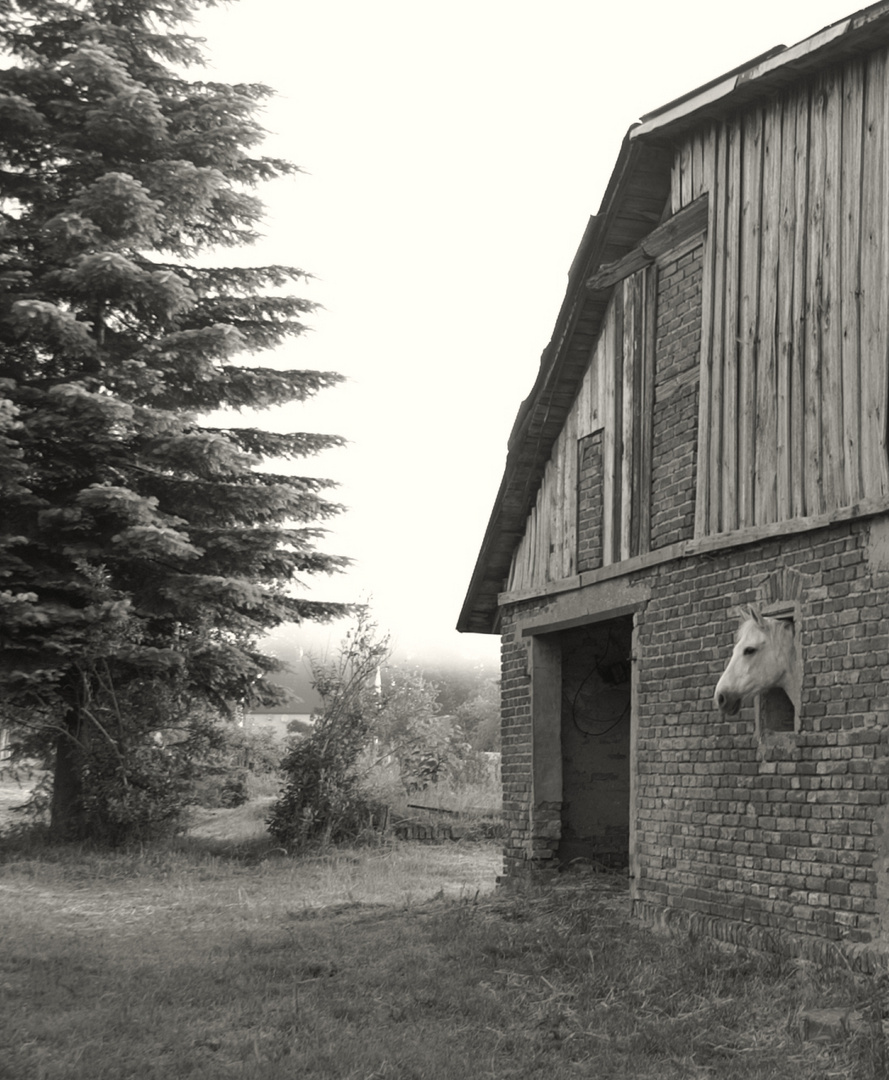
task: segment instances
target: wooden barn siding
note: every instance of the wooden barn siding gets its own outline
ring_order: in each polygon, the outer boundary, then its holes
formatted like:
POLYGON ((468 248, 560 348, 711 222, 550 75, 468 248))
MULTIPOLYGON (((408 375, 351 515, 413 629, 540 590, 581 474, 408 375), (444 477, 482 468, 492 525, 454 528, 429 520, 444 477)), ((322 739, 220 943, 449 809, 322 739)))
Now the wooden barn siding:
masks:
MULTIPOLYGON (((702 127, 675 150, 671 210, 676 214, 709 193, 709 220, 702 288, 700 401, 695 535, 699 537, 818 514, 889 495, 886 420, 889 364, 889 78, 885 51, 828 70, 786 91, 769 104, 702 127)), ((603 564, 615 563, 645 549, 650 503, 648 492, 650 391, 643 380, 645 337, 655 316, 655 268, 636 272, 615 286, 603 327, 571 415, 555 446, 522 542, 517 546, 506 590, 537 588, 577 575, 577 443, 603 428, 603 564)))
POLYGON ((507 588, 511 590, 544 585, 569 578, 578 573, 578 520, 586 516, 578 501, 578 444, 602 428, 601 458, 602 482, 601 562, 608 565, 634 554, 634 501, 628 494, 637 488, 634 477, 640 437, 638 395, 645 324, 645 279, 648 272, 644 270, 616 285, 592 358, 573 407, 546 467, 534 508, 529 515, 525 533, 515 552, 507 588))
POLYGON ((676 213, 706 191, 710 196, 708 270, 705 274, 696 535, 701 536, 822 513, 889 494, 886 438, 889 248, 889 119, 886 54, 882 52, 828 70, 763 107, 699 130, 675 153, 671 209, 676 213))
MULTIPOLYGON (((589 529, 589 498, 599 500, 601 519, 595 566, 611 565, 649 550, 652 534, 652 498, 639 498, 639 492, 651 493, 656 384, 655 351, 660 286, 658 266, 650 265, 626 277, 615 286, 602 329, 578 395, 546 467, 534 509, 529 514, 525 534, 516 549, 507 586, 508 591, 547 586, 595 567, 584 544, 584 531, 589 529), (593 433, 601 431, 601 491, 593 490, 591 478, 578 476, 579 449, 593 433)), ((693 455, 697 432, 695 422, 688 444, 693 455)), ((693 502, 694 478, 690 474, 687 485, 693 502)), ((656 547, 668 541, 654 537, 656 547)))

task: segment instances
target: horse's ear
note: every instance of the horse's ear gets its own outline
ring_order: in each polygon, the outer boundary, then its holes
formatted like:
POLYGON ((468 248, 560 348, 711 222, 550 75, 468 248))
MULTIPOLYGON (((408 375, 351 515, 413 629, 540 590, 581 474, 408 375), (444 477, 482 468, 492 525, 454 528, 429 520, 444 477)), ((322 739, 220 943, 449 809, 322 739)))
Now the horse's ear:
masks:
POLYGON ((751 620, 755 622, 758 626, 762 627, 763 623, 763 617, 758 607, 752 604, 742 605, 738 608, 739 619, 741 623, 751 620))

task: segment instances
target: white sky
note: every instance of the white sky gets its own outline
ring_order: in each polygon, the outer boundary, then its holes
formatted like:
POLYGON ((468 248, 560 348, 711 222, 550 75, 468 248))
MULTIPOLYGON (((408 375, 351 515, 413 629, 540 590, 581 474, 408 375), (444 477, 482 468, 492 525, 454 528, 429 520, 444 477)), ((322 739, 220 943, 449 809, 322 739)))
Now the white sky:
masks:
MULTIPOLYGON (((637 118, 774 46, 792 44, 856 10, 845 0, 748 0, 742 5, 690 0, 603 3, 598 0, 448 0, 245 0, 207 13, 193 29, 207 40, 208 76, 228 82, 263 81, 279 93, 264 115, 271 135, 263 151, 297 162, 307 174, 264 189, 268 212, 267 240, 246 255, 258 265, 277 262, 309 269, 318 279, 302 292, 325 306, 311 321, 314 332, 282 350, 286 366, 337 370, 351 381, 308 404, 262 414, 261 422, 276 430, 328 431, 348 437, 351 447, 308 460, 305 473, 339 480, 337 498, 351 509, 334 524, 324 550, 351 556, 357 563, 347 575, 315 581, 310 595, 322 600, 371 600, 377 620, 407 653, 495 660, 499 646, 495 636, 459 635, 454 629, 502 474, 507 438, 520 402, 529 392, 564 294, 566 275, 590 213, 596 213, 626 130, 637 118)), ((316 649, 312 635, 300 629, 290 641, 316 649)))

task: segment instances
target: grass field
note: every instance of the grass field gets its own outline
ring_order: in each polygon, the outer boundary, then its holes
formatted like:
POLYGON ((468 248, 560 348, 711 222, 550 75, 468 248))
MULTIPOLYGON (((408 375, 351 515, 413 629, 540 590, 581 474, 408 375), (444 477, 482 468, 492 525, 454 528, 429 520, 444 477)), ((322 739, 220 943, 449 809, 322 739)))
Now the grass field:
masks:
POLYGON ((628 921, 625 880, 604 874, 565 874, 554 887, 507 892, 493 888, 501 859, 494 843, 378 846, 294 859, 275 851, 261 836, 262 805, 204 814, 186 839, 108 854, 8 843, 0 859, 0 1073, 3 1080, 168 1080, 203 1078, 388 1080, 598 1077, 648 1080, 870 1078, 887 1076, 881 1025, 865 1023, 834 1043, 804 1042, 797 1032, 801 1009, 852 1005, 862 1013, 881 988, 873 981, 745 952, 726 952, 705 941, 658 936, 628 921))

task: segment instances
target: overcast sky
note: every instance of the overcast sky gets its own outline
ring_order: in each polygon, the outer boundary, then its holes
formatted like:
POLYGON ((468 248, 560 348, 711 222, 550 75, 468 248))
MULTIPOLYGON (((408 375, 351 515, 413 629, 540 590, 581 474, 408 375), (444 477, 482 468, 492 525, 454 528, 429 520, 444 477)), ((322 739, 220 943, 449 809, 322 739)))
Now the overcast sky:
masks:
MULTIPOLYGON (((638 117, 773 47, 792 44, 856 10, 845 3, 826 0, 749 0, 741 5, 688 0, 603 3, 596 0, 448 0, 243 0, 207 13, 193 29, 205 39, 210 76, 227 82, 262 81, 278 92, 263 118, 271 134, 264 151, 299 163, 306 174, 265 188, 267 239, 246 258, 299 266, 317 276, 304 293, 325 306, 311 321, 313 332, 281 351, 286 366, 337 370, 350 380, 311 404, 264 414, 261 422, 274 429, 328 431, 348 437, 351 447, 310 460, 306 472, 340 481, 337 498, 351 508, 333 527, 324 549, 356 560, 349 574, 314 582, 310 596, 336 600, 370 599, 378 621, 408 654, 495 659, 496 637, 457 634, 454 628, 502 474, 507 438, 520 402, 529 392, 564 294, 566 275, 590 214, 597 211, 625 132, 638 117)), ((316 638, 301 630, 287 635, 292 643, 317 648, 316 638)))

